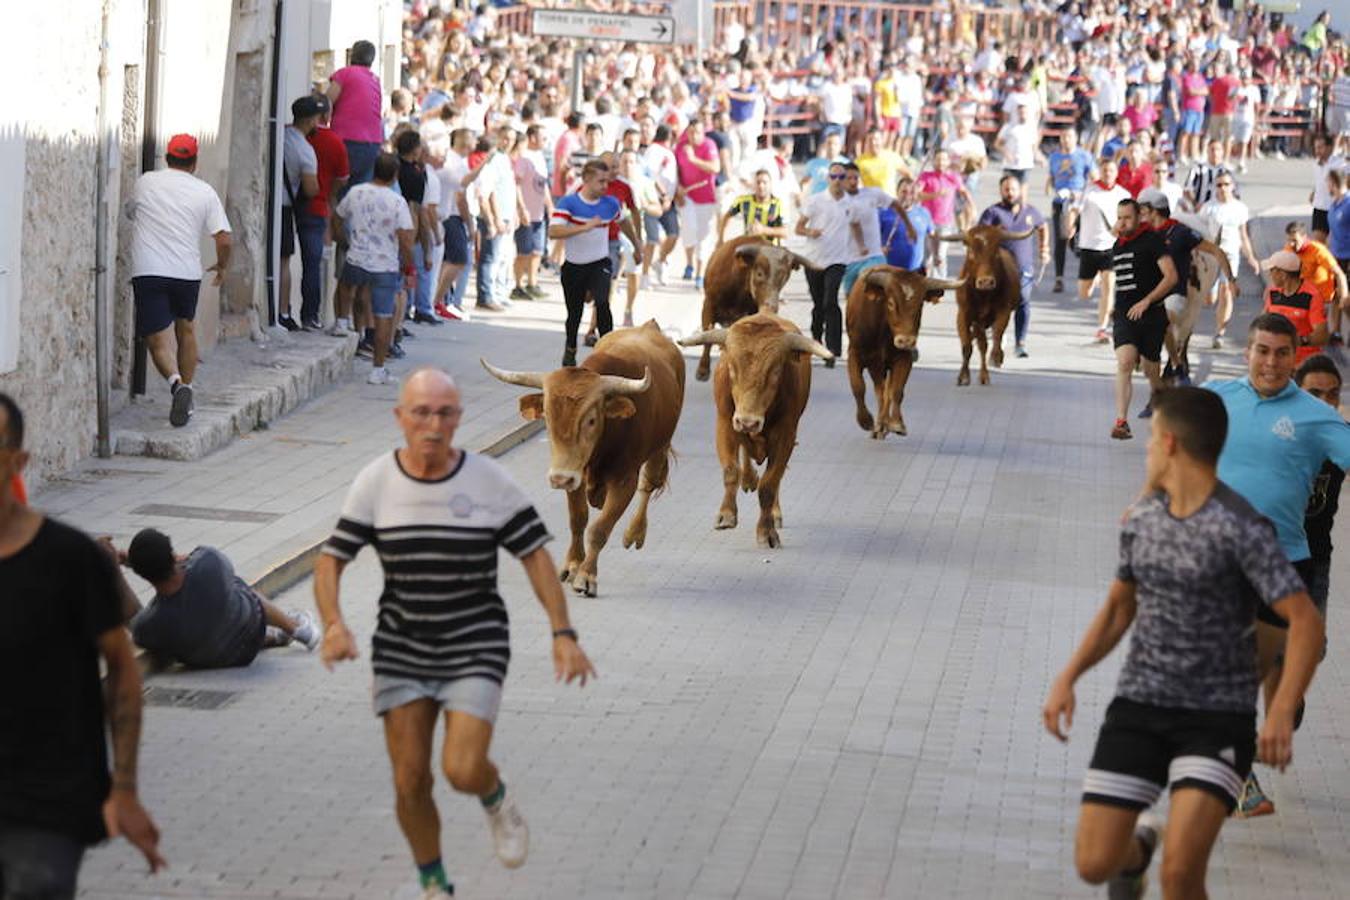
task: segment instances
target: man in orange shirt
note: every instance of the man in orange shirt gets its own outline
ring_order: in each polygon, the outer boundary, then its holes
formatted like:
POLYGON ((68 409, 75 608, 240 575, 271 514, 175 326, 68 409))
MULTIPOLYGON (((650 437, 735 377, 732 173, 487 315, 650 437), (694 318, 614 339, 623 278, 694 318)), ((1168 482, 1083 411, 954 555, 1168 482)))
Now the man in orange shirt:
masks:
POLYGON ((1342 305, 1350 301, 1350 291, 1347 287, 1346 275, 1326 245, 1310 238, 1305 223, 1292 221, 1286 228, 1287 241, 1286 246, 1299 257, 1303 280, 1310 282, 1330 305, 1327 312, 1330 334, 1339 334, 1340 329, 1342 305))
POLYGON ((1308 279, 1301 274, 1302 262, 1298 254, 1290 250, 1279 250, 1261 264, 1268 275, 1269 283, 1264 296, 1263 312, 1281 314, 1294 325, 1298 335, 1296 354, 1297 364, 1317 353, 1319 348, 1327 343, 1330 336, 1326 313, 1326 295, 1308 279))

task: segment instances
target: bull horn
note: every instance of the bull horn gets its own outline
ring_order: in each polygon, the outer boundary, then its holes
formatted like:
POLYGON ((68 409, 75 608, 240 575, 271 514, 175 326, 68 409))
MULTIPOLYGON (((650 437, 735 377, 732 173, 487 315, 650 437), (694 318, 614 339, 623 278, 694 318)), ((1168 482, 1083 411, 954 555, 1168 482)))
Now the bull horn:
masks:
POLYGON ((818 268, 812 261, 801 255, 794 252, 788 251, 789 253, 791 262, 793 266, 814 271, 818 268))
POLYGON ((678 343, 682 346, 688 347, 712 345, 725 346, 727 338, 728 328, 718 328, 705 331, 697 332, 681 339, 678 343))
POLYGON ((827 360, 834 358, 834 354, 818 342, 809 338, 804 335, 795 333, 790 333, 785 336, 786 345, 790 351, 807 352, 827 360))
POLYGON ((925 291, 954 290, 963 287, 966 279, 950 280, 927 277, 924 282, 925 291))
POLYGON ((747 263, 755 260, 760 252, 762 245, 758 243, 748 243, 740 246, 734 251, 734 256, 738 259, 747 263))
POLYGON ((650 367, 644 367, 644 375, 641 379, 637 379, 614 375, 604 374, 599 376, 602 390, 606 395, 625 395, 641 393, 647 390, 651 383, 650 367))
POLYGON ((964 232, 958 232, 954 233, 948 233, 940 234, 937 238, 941 241, 958 242, 967 243, 967 239, 964 232))
POLYGON ((539 372, 521 372, 499 369, 491 364, 484 358, 480 358, 480 362, 487 372, 502 382, 530 388, 542 389, 545 373, 539 372))
POLYGON ((1001 236, 1003 241, 1009 242, 1022 240, 1028 238, 1037 231, 1035 227, 1019 232, 1013 232, 1009 231, 1005 228, 1000 227, 1001 236))
POLYGON ((889 271, 878 267, 873 267, 868 269, 863 278, 865 285, 869 287, 884 291, 888 285, 889 277, 889 271))

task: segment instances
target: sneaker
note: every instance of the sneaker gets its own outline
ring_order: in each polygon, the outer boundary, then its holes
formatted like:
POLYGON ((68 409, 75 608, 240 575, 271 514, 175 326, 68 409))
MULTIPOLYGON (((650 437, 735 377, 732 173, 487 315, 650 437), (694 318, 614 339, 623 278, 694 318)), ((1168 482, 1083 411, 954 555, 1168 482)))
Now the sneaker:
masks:
POLYGON ((1128 422, 1124 419, 1117 419, 1110 434, 1112 439, 1121 440, 1127 440, 1132 438, 1132 434, 1128 422))
POLYGON ((504 298, 497 303, 504 309, 508 309, 512 308, 514 304, 512 300, 508 298, 504 298))
POLYGON ((529 834, 528 825, 516 806, 512 798, 509 794, 493 809, 485 809, 486 814, 497 857, 505 867, 513 869, 524 865, 528 852, 529 834))
POLYGON ((1016 358, 1024 359, 1029 357, 1029 354, 1025 348, 1025 345, 1018 343, 1015 348, 1014 354, 1016 358))
POLYGON ((169 418, 170 424, 174 427, 184 427, 190 419, 193 409, 193 390, 191 386, 180 382, 176 383, 172 390, 171 408, 169 418))
POLYGON ((345 337, 351 333, 349 329, 338 322, 334 322, 325 333, 330 336, 339 337, 345 337))
POLYGON ((505 306, 494 301, 487 301, 476 304, 476 309, 492 312, 502 312, 505 310, 505 306))
POLYGON ((373 357, 373 343, 368 339, 363 337, 359 341, 355 352, 357 356, 364 358, 369 358, 373 357))
POLYGON ((640 290, 650 290, 652 286, 652 282, 650 272, 641 276, 640 283, 640 290))
POLYGON ((625 312, 623 318, 622 327, 634 327, 634 322, 633 317, 631 312, 625 312))
POLYGON ((537 285, 530 285, 525 288, 525 292, 532 300, 541 300, 546 299, 548 295, 546 291, 537 285))
POLYGON ((1238 804, 1233 813, 1236 818, 1252 818, 1272 814, 1276 811, 1272 800, 1265 795, 1253 771, 1247 777, 1239 797, 1238 804))
POLYGON ((385 367, 372 368, 367 378, 366 383, 372 385, 387 385, 393 383, 394 379, 385 367))
POLYGON ((444 307, 442 314, 446 319, 453 321, 469 321, 471 317, 469 313, 461 307, 451 304, 449 304, 444 307))
POLYGON ((1054 285, 1053 292, 1057 294, 1064 292, 1064 284, 1062 279, 1056 278, 1054 285))
POLYGON ((1140 412, 1137 418, 1144 419, 1148 419, 1152 417, 1153 413, 1152 401, 1150 400, 1140 412))
POLYGON ((1224 345, 1224 335, 1215 335, 1211 344, 1212 349, 1222 349, 1224 345))
POLYGON ((595 331, 588 331, 585 335, 583 341, 584 345, 588 347, 594 347, 598 340, 598 333, 595 331))
POLYGON ((825 368, 829 369, 833 369, 836 364, 836 357, 831 357, 824 360, 823 364, 825 368))
POLYGON ((405 326, 401 326, 395 334, 394 337, 395 341, 402 339, 415 339, 417 335, 405 326))
POLYGON ((437 885, 431 885, 423 889, 422 893, 418 896, 418 900, 454 900, 454 895, 437 885))
POLYGON ((1147 881, 1147 871, 1157 844, 1163 824, 1159 817, 1151 812, 1144 812, 1138 818, 1135 828, 1134 836, 1143 850, 1144 864, 1132 872, 1121 872, 1109 881, 1107 897, 1111 900, 1136 900, 1145 896, 1147 881))
POLYGON ((434 315, 419 310, 414 313, 413 321, 420 324, 438 326, 442 324, 441 320, 434 315))
POLYGON ((704 280, 702 276, 698 276, 698 277, 694 279, 694 286, 697 291, 703 291, 704 280))
POLYGON ((683 280, 691 280, 694 276, 694 271, 692 266, 686 266, 682 275, 683 280))
POLYGON ((402 359, 406 357, 406 352, 399 341, 395 341, 388 350, 388 357, 395 359, 402 359))
POLYGON ((509 296, 511 300, 529 300, 533 299, 521 286, 517 285, 512 290, 509 296))
POLYGON ((311 616, 307 612, 299 611, 289 612, 290 617, 297 622, 297 626, 291 635, 292 640, 304 645, 308 651, 312 651, 318 647, 321 637, 317 627, 311 616))
POLYGON ((663 287, 667 285, 665 273, 665 262, 658 260, 653 262, 653 269, 655 276, 656 283, 663 287))
POLYGON ((565 347, 561 365, 564 367, 576 367, 576 347, 565 347))
POLYGON ((324 330, 320 322, 316 319, 302 320, 302 330, 306 332, 320 332, 324 330))
POLYGON ((1095 342, 1099 344, 1104 344, 1109 342, 1109 336, 1105 328, 1098 328, 1094 337, 1095 342))
POLYGON ((301 326, 288 314, 287 315, 279 316, 277 320, 277 324, 283 327, 290 332, 295 332, 301 330, 301 326))

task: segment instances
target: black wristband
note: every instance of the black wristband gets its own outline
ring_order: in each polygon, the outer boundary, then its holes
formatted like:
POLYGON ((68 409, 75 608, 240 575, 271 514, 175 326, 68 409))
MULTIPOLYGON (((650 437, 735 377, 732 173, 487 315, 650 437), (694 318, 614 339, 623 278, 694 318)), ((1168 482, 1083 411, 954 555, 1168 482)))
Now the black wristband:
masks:
POLYGON ((562 637, 566 637, 571 638, 574 642, 578 640, 577 632, 571 628, 566 628, 553 631, 553 638, 556 639, 562 637))

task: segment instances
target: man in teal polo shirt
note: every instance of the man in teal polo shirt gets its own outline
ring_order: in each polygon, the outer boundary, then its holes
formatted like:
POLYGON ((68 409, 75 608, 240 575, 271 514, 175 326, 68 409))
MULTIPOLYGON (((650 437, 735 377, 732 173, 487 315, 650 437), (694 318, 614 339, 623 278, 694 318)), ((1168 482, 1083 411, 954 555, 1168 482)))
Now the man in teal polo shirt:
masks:
MULTIPOLYGON (((1229 432, 1218 466, 1218 476, 1274 524, 1281 547, 1305 583, 1309 583, 1311 555, 1304 528, 1304 514, 1315 479, 1326 460, 1342 469, 1350 468, 1350 428, 1337 411, 1301 390, 1292 380, 1298 343, 1297 330, 1288 319, 1274 312, 1254 318, 1249 330, 1246 353, 1248 376, 1240 379, 1207 382, 1204 386, 1222 397, 1229 417, 1229 432)), ((1279 681, 1286 623, 1258 607, 1258 650, 1267 704, 1279 681)), ((1237 815, 1258 815, 1274 812, 1273 804, 1263 795, 1253 775, 1249 777, 1237 815)))

